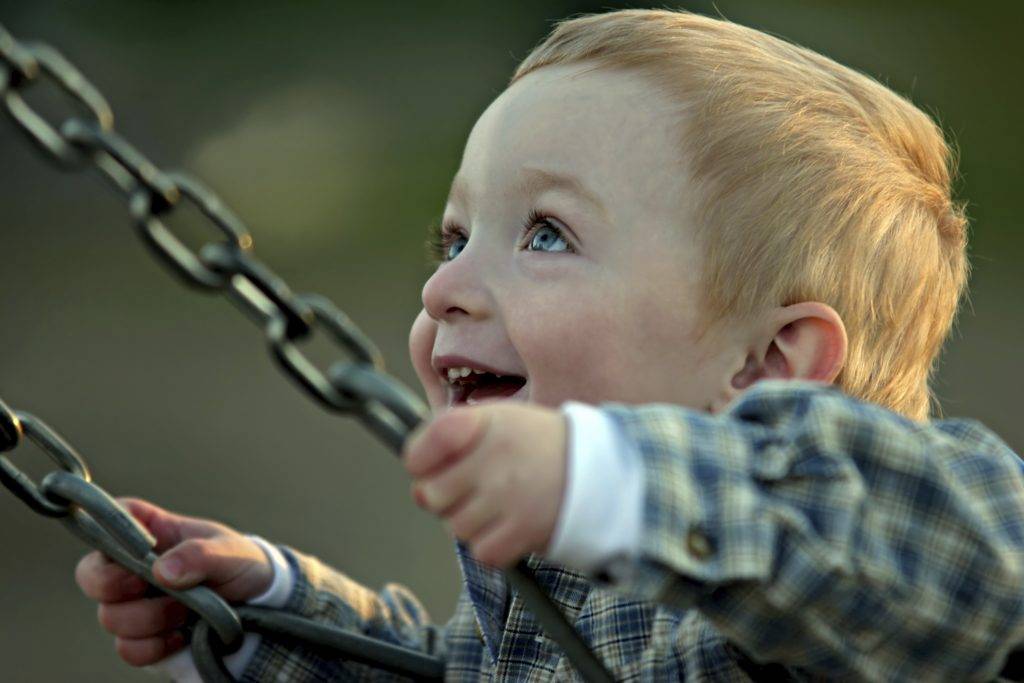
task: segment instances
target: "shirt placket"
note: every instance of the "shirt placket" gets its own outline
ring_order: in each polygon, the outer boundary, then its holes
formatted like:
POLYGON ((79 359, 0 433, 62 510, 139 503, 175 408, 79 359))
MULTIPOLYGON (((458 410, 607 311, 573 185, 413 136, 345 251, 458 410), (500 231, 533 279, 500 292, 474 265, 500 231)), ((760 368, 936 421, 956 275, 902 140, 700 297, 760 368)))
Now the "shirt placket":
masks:
MULTIPOLYGON (((495 680, 550 680, 562 654, 560 647, 544 634, 518 594, 513 590, 500 644, 495 672, 495 680)), ((575 624, 591 590, 591 585, 581 575, 554 564, 541 561, 532 556, 528 562, 540 587, 554 600, 569 622, 575 624)))

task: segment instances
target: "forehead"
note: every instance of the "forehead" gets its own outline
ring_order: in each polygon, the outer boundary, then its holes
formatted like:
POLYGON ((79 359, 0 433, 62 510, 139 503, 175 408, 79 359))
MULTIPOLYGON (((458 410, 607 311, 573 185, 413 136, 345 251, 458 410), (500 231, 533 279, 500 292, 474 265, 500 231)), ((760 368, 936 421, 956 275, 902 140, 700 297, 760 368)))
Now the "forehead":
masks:
POLYGON ((479 118, 469 137, 450 200, 465 203, 478 193, 491 196, 529 185, 526 169, 541 169, 577 179, 582 186, 599 195, 605 205, 626 201, 646 201, 670 191, 676 198, 683 173, 679 142, 680 105, 653 87, 639 72, 578 65, 547 66, 527 75, 505 90, 479 118))

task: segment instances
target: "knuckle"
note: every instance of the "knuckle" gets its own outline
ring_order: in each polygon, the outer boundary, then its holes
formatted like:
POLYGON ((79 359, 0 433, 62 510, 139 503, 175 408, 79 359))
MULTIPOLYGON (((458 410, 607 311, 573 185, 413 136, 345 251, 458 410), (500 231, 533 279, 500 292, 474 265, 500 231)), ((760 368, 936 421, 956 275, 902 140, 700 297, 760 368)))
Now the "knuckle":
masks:
POLYGON ((458 538, 464 540, 471 534, 472 528, 466 516, 456 515, 449 522, 449 527, 452 533, 458 538))
POLYGON ((93 558, 88 556, 81 561, 76 569, 76 579, 84 594, 91 599, 106 602, 114 602, 122 599, 127 595, 126 588, 126 579, 131 575, 125 569, 113 563, 104 563, 98 552, 93 558))
POLYGON ((439 451, 446 453, 456 449, 459 445, 459 426, 462 421, 462 410, 457 409, 438 417, 430 433, 431 439, 431 447, 439 451))
POLYGON ((125 662, 133 666, 139 667, 148 665, 157 661, 159 648, 154 646, 153 639, 137 640, 118 638, 115 645, 117 653, 125 662))
POLYGON ((90 597, 94 582, 94 569, 95 561, 93 556, 99 554, 96 552, 91 552, 82 557, 77 564, 75 568, 74 575, 76 583, 84 593, 90 597))
POLYGON ((479 407, 463 407, 454 409, 441 416, 436 420, 433 432, 435 447, 450 456, 457 455, 469 450, 479 435, 481 415, 479 407))
POLYGON ((98 620, 104 629, 116 636, 128 639, 138 639, 155 637, 165 637, 171 634, 175 628, 184 624, 187 619, 187 608, 170 598, 159 598, 141 600, 113 605, 100 605, 98 609, 98 620))
POLYGON ((497 564, 495 551, 492 544, 484 543, 477 544, 473 549, 472 553, 480 562, 492 566, 496 566, 497 564))
POLYGON ((118 503, 127 508, 137 507, 145 504, 145 502, 140 498, 133 496, 120 496, 116 498, 118 503))
POLYGON ((119 634, 119 628, 120 624, 117 618, 117 611, 113 609, 108 604, 100 603, 97 608, 97 619, 102 628, 108 632, 115 635, 119 634))
POLYGON ((182 542, 175 551, 175 555, 183 560, 189 567, 200 566, 205 566, 211 554, 211 539, 193 538, 182 542))
POLYGON ((433 487, 432 492, 434 503, 434 511, 442 517, 448 519, 454 516, 468 501, 468 496, 472 493, 469 484, 457 473, 453 473, 449 476, 439 478, 433 487))
POLYGON ((439 478, 429 484, 428 495, 433 504, 434 511, 439 514, 444 515, 450 511, 452 495, 452 486, 449 479, 439 478))

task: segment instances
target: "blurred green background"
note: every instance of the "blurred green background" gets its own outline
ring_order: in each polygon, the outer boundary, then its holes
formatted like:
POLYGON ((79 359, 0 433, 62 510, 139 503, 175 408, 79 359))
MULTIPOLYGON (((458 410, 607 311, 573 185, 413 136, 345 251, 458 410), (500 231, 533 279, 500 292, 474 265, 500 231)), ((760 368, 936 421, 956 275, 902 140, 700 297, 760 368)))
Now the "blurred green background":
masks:
MULTIPOLYGON (((423 256, 424 227, 439 215, 467 133, 480 112, 503 88, 516 64, 559 17, 628 6, 613 2, 422 3, 39 1, 0 4, 0 21, 19 38, 44 40, 60 48, 106 94, 118 117, 117 128, 161 166, 191 170, 215 189, 253 229, 257 254, 298 290, 327 294, 379 342, 397 376, 416 386, 405 348, 407 329, 419 309, 419 288, 430 272, 423 256)), ((29 147, 5 119, 0 126, 0 394, 12 407, 40 415, 80 450, 103 486, 113 493, 143 496, 177 511, 211 517, 320 556, 371 587, 395 580, 414 588, 438 621, 451 614, 460 579, 445 532, 409 501, 407 480, 396 461, 354 422, 324 413, 277 372, 257 331, 224 300, 184 289, 155 263, 133 233, 124 205, 92 175, 60 173, 29 147)), ((970 298, 943 360, 937 388, 948 414, 978 417, 1019 450, 1024 448, 1024 426, 1017 400, 1024 373, 1018 354, 1024 328, 1024 241, 1020 232, 1022 17, 1019 3, 718 0, 667 4, 726 17, 799 42, 882 80, 938 117, 962 151, 960 195, 971 203, 973 276, 970 298)), ((4 491, 0 495, 0 681, 153 680, 121 663, 71 577, 82 547, 55 523, 36 517, 4 491)), ((24 450, 16 460, 36 476, 49 470, 38 452, 24 450)))

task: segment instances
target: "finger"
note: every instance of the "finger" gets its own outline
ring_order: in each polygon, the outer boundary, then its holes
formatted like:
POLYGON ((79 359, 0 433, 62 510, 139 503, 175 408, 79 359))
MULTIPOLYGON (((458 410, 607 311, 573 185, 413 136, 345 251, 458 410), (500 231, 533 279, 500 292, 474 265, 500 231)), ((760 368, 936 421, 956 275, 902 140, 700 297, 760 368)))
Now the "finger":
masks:
POLYGON ((240 534, 209 539, 189 539, 169 550, 153 564, 154 577, 163 585, 181 590, 205 583, 229 600, 245 600, 263 592, 270 583, 273 573, 265 554, 255 543, 240 534))
POLYGON ((97 616, 102 627, 112 634, 123 638, 136 639, 165 635, 169 632, 183 626, 187 622, 188 610, 184 605, 169 597, 162 597, 130 601, 114 604, 99 604, 97 616))
POLYGON ((75 580, 84 594, 91 599, 108 603, 116 603, 139 598, 144 594, 148 586, 147 582, 107 558, 97 551, 93 551, 84 556, 75 568, 75 580))
POLYGON ((414 477, 422 477, 445 467, 458 460, 474 448, 486 430, 488 420, 486 412, 471 408, 457 408, 441 415, 417 429, 408 441, 403 451, 403 461, 408 472, 414 477))
POLYGON ((485 529, 494 523, 499 516, 499 511, 487 497, 477 495, 469 496, 467 500, 455 506, 448 518, 448 525, 455 537, 466 542, 471 542, 485 529))
POLYGON ((140 639, 116 638, 115 643, 115 649, 118 655, 130 665, 139 667, 154 664, 184 647, 185 643, 185 637, 179 630, 167 635, 140 639))
POLYGON ((157 541, 156 549, 158 553, 176 545, 189 538, 208 538, 223 532, 224 526, 211 520, 184 516, 166 510, 145 500, 129 497, 122 497, 117 500, 153 534, 157 541))
POLYGON ((475 459, 465 459, 433 476, 413 483, 413 494, 418 504, 433 513, 446 518, 452 513, 457 505, 465 501, 474 490, 478 479, 479 464, 475 459))
POLYGON ((498 568, 507 568, 529 553, 521 537, 520 530, 515 523, 506 522, 494 525, 483 532, 478 539, 470 545, 470 551, 474 558, 483 563, 498 568))

